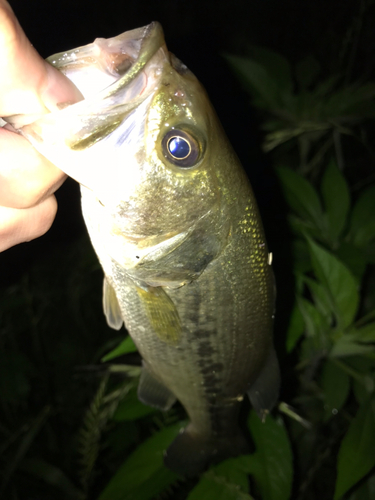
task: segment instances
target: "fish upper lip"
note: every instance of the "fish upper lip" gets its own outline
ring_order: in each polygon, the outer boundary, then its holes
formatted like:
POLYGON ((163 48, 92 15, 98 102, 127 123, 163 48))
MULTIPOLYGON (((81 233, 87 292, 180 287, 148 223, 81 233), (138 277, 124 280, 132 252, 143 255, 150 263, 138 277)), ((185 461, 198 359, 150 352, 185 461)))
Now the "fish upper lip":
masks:
MULTIPOLYGON (((164 35, 161 25, 157 22, 153 22, 150 24, 143 28, 139 28, 114 38, 119 38, 133 33, 135 34, 142 30, 143 31, 140 42, 140 46, 137 57, 134 61, 121 77, 108 89, 109 91, 106 97, 110 97, 113 95, 120 89, 130 85, 140 73, 145 72, 146 81, 144 87, 138 94, 138 96, 142 94, 147 86, 147 73, 145 70, 146 65, 151 60, 158 50, 165 46, 164 35)), ((135 38, 127 38, 127 41, 131 43, 135 38)), ((127 54, 125 50, 124 54, 127 54)))
MULTIPOLYGON (((90 65, 99 68, 104 77, 103 85, 98 91, 104 93, 103 98, 111 98, 118 92, 126 87, 130 87, 132 83, 140 73, 145 72, 146 67, 158 50, 164 47, 167 55, 162 27, 157 21, 146 26, 125 32, 115 37, 106 39, 98 37, 93 43, 51 56, 46 60, 52 65, 68 76, 79 88, 78 78, 76 75, 90 65)), ((146 74, 146 85, 139 93, 139 87, 136 97, 143 93, 144 89, 147 85, 147 71, 146 74)), ((84 91, 80 89, 84 95, 84 91)))

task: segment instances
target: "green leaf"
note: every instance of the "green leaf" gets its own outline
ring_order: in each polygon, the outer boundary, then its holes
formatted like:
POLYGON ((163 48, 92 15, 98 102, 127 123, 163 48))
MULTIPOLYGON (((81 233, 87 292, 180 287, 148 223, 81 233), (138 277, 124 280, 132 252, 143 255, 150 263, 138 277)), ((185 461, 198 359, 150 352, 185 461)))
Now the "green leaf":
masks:
POLYGON ((341 78, 341 75, 333 75, 321 83, 317 85, 313 91, 314 95, 321 101, 325 96, 329 95, 334 91, 334 87, 337 85, 341 78))
POLYGON ((361 484, 359 486, 351 495, 348 500, 373 500, 375 497, 375 474, 373 474, 365 481, 361 484))
POLYGON ((314 271, 317 277, 328 290, 335 308, 335 313, 339 328, 345 328, 352 323, 358 310, 359 298, 358 286, 356 281, 348 269, 332 254, 308 238, 308 242, 314 271))
POLYGON ((178 480, 177 475, 165 467, 158 470, 148 477, 134 489, 126 494, 126 489, 123 493, 125 494, 121 498, 128 500, 149 500, 157 498, 174 483, 178 480))
POLYGON ((304 280, 308 287, 313 298, 314 303, 317 309, 327 321, 328 325, 331 323, 332 315, 332 301, 330 296, 326 288, 316 281, 304 275, 304 280))
POLYGON ((240 491, 237 485, 229 483, 219 476, 217 476, 211 471, 204 475, 196 486, 192 490, 186 500, 251 500, 253 497, 246 493, 240 491))
POLYGON ((332 159, 325 171, 322 181, 321 189, 327 216, 329 227, 329 235, 332 243, 337 245, 337 241, 345 226, 350 206, 350 193, 345 179, 338 169, 336 164, 332 159))
POLYGON ((227 61, 245 89, 253 95, 257 99, 259 107, 271 108, 272 109, 279 106, 279 89, 276 81, 270 76, 265 68, 260 64, 248 58, 226 54, 224 56, 227 61))
MULTIPOLYGON (((302 219, 298 216, 290 212, 287 217, 288 222, 291 229, 294 234, 298 237, 302 235, 307 235, 314 239, 319 240, 322 236, 322 230, 317 227, 315 222, 310 220, 302 219)), ((321 223, 323 224, 324 216, 323 214, 321 223)), ((309 265, 310 267, 310 259, 308 256, 309 265)), ((298 261, 300 260, 298 257, 298 261)))
POLYGON ((370 345, 358 343, 356 336, 350 333, 346 333, 336 340, 329 354, 329 356, 333 358, 337 357, 341 357, 359 355, 365 355, 371 353, 375 351, 375 345, 370 345))
POLYGON ((336 488, 335 489, 334 500, 338 500, 353 486, 368 473, 375 464, 375 404, 374 400, 370 400, 361 406, 353 419, 345 436, 342 441, 338 456, 336 488))
POLYGON ((20 469, 36 477, 53 486, 58 488, 66 494, 68 498, 79 499, 83 497, 83 492, 78 489, 70 480, 61 469, 41 459, 34 458, 32 459, 24 459, 20 466, 20 469))
POLYGON ((229 482, 237 485, 244 492, 249 492, 249 487, 248 474, 242 469, 241 464, 241 457, 237 457, 228 459, 217 465, 211 469, 217 476, 221 476, 225 478, 229 482))
POLYGON ((286 200, 292 209, 301 217, 313 222, 318 229, 322 224, 323 214, 321 204, 317 193, 310 183, 300 175, 289 168, 283 167, 278 167, 276 171, 281 183, 286 200))
POLYGON ((292 310, 287 331, 286 348, 288 353, 292 351, 299 339, 304 333, 305 325, 301 312, 296 303, 295 303, 292 310))
POLYGON ((188 495, 187 500, 250 500, 252 497, 248 494, 249 486, 247 473, 241 467, 241 461, 242 457, 227 460, 205 473, 197 484, 188 495))
POLYGON ((355 328, 357 329, 350 330, 350 334, 354 336, 354 338, 360 342, 375 342, 375 322, 366 325, 360 328, 355 328))
POLYGON ((369 392, 363 382, 358 380, 353 379, 352 384, 353 393, 358 404, 361 404, 367 401, 369 396, 369 392))
POLYGON ((351 214, 349 235, 354 244, 360 247, 366 246, 369 242, 375 238, 375 223, 374 219, 375 209, 375 184, 364 191, 358 199, 351 214))
POLYGON ((114 475, 97 500, 148 500, 154 497, 178 479, 177 475, 166 468, 163 462, 163 455, 164 451, 178 434, 184 423, 179 423, 163 429, 140 445, 129 457, 118 470, 114 475))
POLYGON ((251 46, 250 49, 250 55, 251 59, 261 65, 266 71, 269 76, 276 84, 282 94, 286 95, 291 95, 293 88, 293 83, 290 65, 287 59, 278 53, 263 47, 251 46))
POLYGON ((330 360, 325 361, 321 375, 321 386, 324 394, 325 404, 325 420, 329 419, 332 415, 337 413, 343 406, 348 396, 350 388, 350 378, 348 374, 330 360))
POLYGON ((291 492, 293 477, 293 459, 289 439, 283 424, 280 420, 274 420, 269 414, 263 423, 252 409, 248 422, 252 437, 256 446, 256 452, 252 455, 240 457, 244 470, 252 475, 262 495, 262 500, 289 500, 291 492))
MULTIPOLYGON (((310 255, 307 243, 305 239, 293 239, 291 248, 293 261, 293 269, 295 274, 301 276, 311 271, 311 262, 310 255)), ((303 279, 300 279, 301 291, 304 286, 303 279)))
POLYGON ((127 336, 114 350, 111 351, 102 358, 102 362, 106 362, 110 360, 125 354, 134 352, 138 351, 131 337, 127 336))
POLYGON ((361 86, 357 85, 345 86, 331 93, 325 103, 327 118, 335 116, 336 120, 340 117, 345 119, 347 121, 349 117, 356 118, 361 115, 366 114, 366 108, 371 108, 372 103, 375 93, 375 85, 371 82, 361 86))
POLYGON ((375 351, 375 346, 363 343, 358 343, 356 336, 350 333, 346 333, 338 338, 335 342, 330 353, 330 357, 341 357, 359 355, 365 355, 375 351))
POLYGON ((362 221, 362 226, 358 227, 354 237, 353 243, 361 248, 367 247, 366 246, 375 239, 375 220, 371 219, 365 220, 367 221, 362 221))
POLYGON ((356 279, 358 283, 361 283, 367 265, 368 257, 365 250, 361 248, 354 246, 354 244, 342 241, 341 240, 340 246, 335 252, 336 257, 345 264, 347 268, 351 271, 353 275, 356 279))
POLYGON ((124 421, 136 420, 152 413, 158 412, 155 408, 145 405, 138 400, 137 393, 137 389, 133 387, 127 394, 124 398, 119 404, 112 418, 117 422, 124 421))
POLYGON ((374 377, 375 367, 375 357, 359 355, 350 357, 345 360, 345 364, 349 367, 349 371, 353 370, 352 386, 354 395, 358 403, 361 404, 368 400, 369 396, 375 392, 375 381, 374 377))
POLYGON ((297 81, 301 89, 306 89, 312 85, 315 81, 321 69, 319 62, 311 55, 310 55, 298 62, 295 68, 295 72, 297 81))
POLYGON ((309 301, 301 297, 297 297, 297 303, 305 322, 306 334, 313 340, 314 348, 320 351, 326 351, 330 346, 330 342, 328 334, 329 332, 329 325, 327 321, 315 306, 309 301))

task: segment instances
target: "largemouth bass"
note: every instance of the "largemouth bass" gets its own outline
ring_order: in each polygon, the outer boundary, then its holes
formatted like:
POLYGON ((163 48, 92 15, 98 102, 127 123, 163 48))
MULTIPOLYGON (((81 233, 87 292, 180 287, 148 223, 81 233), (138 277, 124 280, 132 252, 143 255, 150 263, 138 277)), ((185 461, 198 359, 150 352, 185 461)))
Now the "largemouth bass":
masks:
POLYGON ((104 310, 110 326, 118 330, 124 322, 144 360, 138 391, 139 400, 166 411, 179 399, 191 421, 165 452, 165 464, 181 475, 198 475, 209 463, 247 451, 237 421, 241 403, 246 393, 261 418, 273 407, 278 397, 279 371, 272 340, 275 289, 270 257, 255 199, 246 176, 226 137, 202 86, 186 66, 167 50, 160 24, 153 23, 110 39, 98 39, 92 44, 52 56, 47 60, 74 82, 85 98, 74 105, 62 104, 61 110, 41 117, 29 124, 18 124, 19 131, 47 158, 81 184, 83 213, 90 237, 104 271, 104 310))

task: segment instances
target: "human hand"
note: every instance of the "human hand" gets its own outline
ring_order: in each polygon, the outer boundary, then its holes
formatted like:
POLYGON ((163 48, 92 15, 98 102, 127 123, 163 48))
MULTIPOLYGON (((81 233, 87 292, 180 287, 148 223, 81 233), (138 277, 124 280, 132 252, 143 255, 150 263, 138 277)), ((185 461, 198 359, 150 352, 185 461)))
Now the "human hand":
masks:
MULTIPOLYGON (((34 149, 25 138, 17 134, 10 125, 0 128, 0 252, 19 243, 31 240, 44 234, 50 227, 56 215, 57 203, 53 194, 66 179, 66 175, 34 149)), ((43 60, 30 43, 6 0, 0 0, 0 118, 20 114, 40 115, 57 109, 57 104, 65 102, 76 102, 82 99, 80 92, 66 77, 43 60)))

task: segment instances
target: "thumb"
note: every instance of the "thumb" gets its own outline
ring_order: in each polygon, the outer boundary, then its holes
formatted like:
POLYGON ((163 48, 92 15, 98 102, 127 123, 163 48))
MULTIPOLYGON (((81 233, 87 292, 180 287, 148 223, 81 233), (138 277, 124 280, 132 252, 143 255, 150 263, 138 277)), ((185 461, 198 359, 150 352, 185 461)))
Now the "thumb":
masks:
POLYGON ((77 102, 83 98, 81 94, 71 81, 41 58, 29 41, 18 22, 10 6, 6 0, 0 0, 0 116, 6 117, 17 114, 25 114, 38 115, 58 109, 58 103, 77 102))

